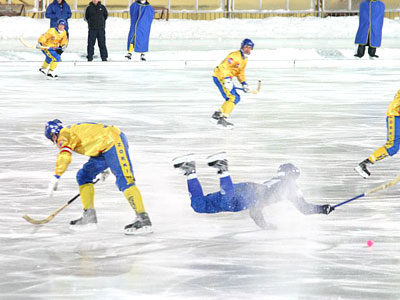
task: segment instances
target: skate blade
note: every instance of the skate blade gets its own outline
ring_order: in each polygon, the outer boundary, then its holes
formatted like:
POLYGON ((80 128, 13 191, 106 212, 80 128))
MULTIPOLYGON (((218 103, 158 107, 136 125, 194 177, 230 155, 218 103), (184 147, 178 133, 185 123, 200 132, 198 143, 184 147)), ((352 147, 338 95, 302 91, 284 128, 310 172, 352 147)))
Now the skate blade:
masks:
POLYGON ((47 80, 58 80, 58 77, 51 77, 47 76, 47 80))
POLYGON ((178 168, 180 164, 184 163, 185 162, 195 161, 195 157, 193 153, 191 153, 189 154, 177 157, 172 160, 172 162, 175 168, 178 168))
POLYGON ((365 179, 366 179, 371 175, 369 175, 365 172, 364 172, 360 166, 358 166, 353 169, 361 176, 365 179))
POLYGON ((217 127, 220 129, 226 130, 230 130, 234 129, 234 125, 233 124, 231 125, 223 126, 225 125, 217 124, 217 127))
POLYGON ((210 163, 214 162, 218 160, 222 160, 227 159, 227 157, 226 152, 219 152, 217 153, 216 153, 207 157, 207 163, 210 163))
POLYGON ((73 231, 78 232, 92 231, 97 230, 97 224, 93 223, 89 223, 91 224, 81 225, 70 225, 69 229, 73 231))
POLYGON ((124 229, 124 233, 127 235, 144 235, 153 233, 152 227, 150 226, 143 226, 142 228, 136 229, 134 228, 124 229))

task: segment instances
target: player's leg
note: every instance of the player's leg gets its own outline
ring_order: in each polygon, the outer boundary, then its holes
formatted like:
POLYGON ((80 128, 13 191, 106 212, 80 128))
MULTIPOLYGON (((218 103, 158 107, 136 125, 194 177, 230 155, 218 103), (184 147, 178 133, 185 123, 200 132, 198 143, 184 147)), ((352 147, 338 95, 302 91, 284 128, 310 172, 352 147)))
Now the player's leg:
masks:
POLYGON ((366 178, 372 175, 368 169, 368 165, 371 165, 378 161, 382 160, 388 156, 392 156, 399 151, 400 141, 400 117, 386 117, 387 133, 387 141, 385 145, 375 150, 372 155, 371 155, 366 159, 359 164, 355 169, 362 177, 366 178))
POLYGON ((207 157, 208 166, 218 169, 217 174, 221 175, 220 176, 220 189, 219 193, 220 195, 219 200, 219 204, 221 211, 236 211, 236 204, 234 194, 235 196, 235 189, 230 175, 228 171, 228 162, 227 157, 225 152, 220 152, 207 157))
POLYGON ((212 118, 216 119, 221 126, 222 124, 225 128, 226 127, 234 125, 226 120, 234 108, 236 104, 240 101, 240 97, 237 93, 234 86, 230 91, 226 88, 224 84, 223 79, 218 79, 217 77, 213 76, 213 80, 215 85, 216 85, 225 101, 218 111, 217 111, 213 113, 212 118))
POLYGON ((106 41, 105 30, 103 29, 99 29, 98 32, 98 45, 100 50, 100 54, 102 61, 107 61, 108 55, 107 49, 106 46, 106 41))
POLYGON ((136 213, 136 220, 132 223, 125 226, 125 234, 143 234, 152 232, 150 219, 144 207, 141 193, 136 185, 132 165, 130 159, 128 142, 124 133, 121 133, 116 141, 115 146, 103 154, 106 160, 107 166, 110 167, 111 171, 116 177, 116 183, 120 191, 122 191, 127 200, 136 213))
POLYGON ((51 61, 47 75, 49 79, 57 79, 58 77, 58 76, 54 71, 61 60, 61 56, 54 50, 49 49, 48 52, 49 57, 50 55, 51 61))
POLYGON ((92 61, 93 60, 95 41, 96 43, 96 34, 97 30, 89 29, 88 32, 87 50, 87 59, 88 61, 92 61))
POLYGON ((103 157, 99 156, 100 157, 91 157, 88 162, 84 164, 82 168, 78 172, 76 177, 79 186, 80 196, 82 204, 83 210, 83 216, 77 219, 70 222, 70 228, 74 230, 85 230, 95 228, 97 223, 97 218, 95 209, 94 204, 94 197, 95 193, 94 186, 93 182, 97 175, 107 169, 106 163, 103 157))
POLYGON ((356 54, 353 56, 360 58, 362 58, 364 56, 365 52, 366 45, 363 45, 359 44, 357 50, 356 54))

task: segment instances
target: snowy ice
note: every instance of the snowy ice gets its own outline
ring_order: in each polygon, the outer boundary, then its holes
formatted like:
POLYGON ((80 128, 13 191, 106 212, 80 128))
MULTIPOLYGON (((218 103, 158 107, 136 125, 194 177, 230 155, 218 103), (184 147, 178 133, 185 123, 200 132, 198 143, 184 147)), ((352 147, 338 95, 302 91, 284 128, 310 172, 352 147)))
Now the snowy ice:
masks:
POLYGON ((196 153, 198 174, 206 193, 218 190, 218 178, 214 170, 206 166, 206 156, 219 151, 227 151, 233 180, 262 182, 275 175, 279 164, 292 161, 302 171, 298 181, 307 201, 317 204, 336 204, 393 179, 399 171, 398 156, 387 158, 373 166, 371 178, 364 180, 352 170, 386 140, 385 111, 399 87, 400 70, 398 42, 400 35, 400 21, 385 19, 382 48, 378 49, 379 60, 354 60, 354 38, 358 22, 357 17, 325 18, 270 18, 262 20, 170 21, 154 21, 147 62, 123 62, 130 20, 111 18, 107 22, 107 44, 110 55, 110 62, 85 63, 87 28, 83 20, 71 20, 71 42, 57 70, 59 81, 48 81, 38 71, 44 56, 38 51, 26 48, 17 40, 21 34, 32 43, 47 29, 49 20, 0 17, 0 185, 1 299, 359 299, 400 299, 400 293, 400 207, 398 186, 362 198, 340 207, 329 215, 303 216, 285 201, 264 209, 265 219, 277 225, 277 230, 261 231, 256 226, 246 212, 206 215, 196 214, 191 209, 184 176, 172 168, 171 160, 178 155, 196 153), (44 218, 79 192, 74 175, 87 158, 74 153, 72 164, 62 178, 54 199, 47 199, 46 188, 54 169, 57 150, 43 135, 44 123, 57 117, 67 124, 88 121, 117 125, 127 134, 137 183, 154 226, 152 235, 139 237, 123 235, 123 227, 134 219, 134 213, 111 179, 96 185, 95 204, 100 225, 96 232, 76 233, 69 231, 68 222, 82 214, 79 198, 46 225, 38 226, 27 223, 22 217, 25 213, 34 218, 44 218), (263 81, 259 95, 244 95, 229 119, 236 125, 233 130, 219 130, 209 117, 223 102, 211 79, 213 68, 246 37, 252 38, 256 46, 250 58, 246 74, 249 85, 254 88, 258 79, 263 81), (374 240, 372 248, 365 245, 368 240, 374 240))

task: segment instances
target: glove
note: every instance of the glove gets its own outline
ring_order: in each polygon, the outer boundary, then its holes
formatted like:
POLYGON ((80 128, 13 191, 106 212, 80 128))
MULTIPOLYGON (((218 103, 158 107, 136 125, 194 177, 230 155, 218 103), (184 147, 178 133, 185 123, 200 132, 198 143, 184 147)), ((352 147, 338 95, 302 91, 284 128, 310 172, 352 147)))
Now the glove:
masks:
POLYGON ((250 92, 250 88, 249 88, 247 83, 246 82, 242 82, 242 86, 243 90, 245 93, 249 93, 250 92))
POLYGON ((227 76, 224 80, 224 87, 229 91, 231 91, 233 89, 233 85, 232 78, 228 77, 227 76))
POLYGON ((42 44, 41 43, 37 43, 36 48, 37 49, 42 49, 42 44))
POLYGON ((59 177, 60 179, 60 177, 56 175, 52 176, 52 177, 48 186, 48 195, 51 199, 53 197, 54 191, 56 191, 58 187, 59 177))
POLYGON ((99 173, 97 177, 103 182, 105 181, 110 174, 110 173, 109 169, 106 169, 106 170, 100 173, 100 175, 99 173))
POLYGON ((321 211, 320 213, 328 215, 329 214, 336 209, 329 204, 324 204, 326 205, 323 205, 320 207, 321 211))

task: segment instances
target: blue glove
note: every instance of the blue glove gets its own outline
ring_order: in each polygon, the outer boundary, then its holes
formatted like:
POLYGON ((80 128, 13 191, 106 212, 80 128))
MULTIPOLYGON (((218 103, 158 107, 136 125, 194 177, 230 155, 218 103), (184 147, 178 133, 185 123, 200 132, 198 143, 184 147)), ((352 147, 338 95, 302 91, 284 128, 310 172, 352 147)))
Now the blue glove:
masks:
POLYGON ((243 90, 245 93, 249 93, 250 92, 250 88, 249 88, 247 83, 246 82, 242 82, 242 86, 243 90))

